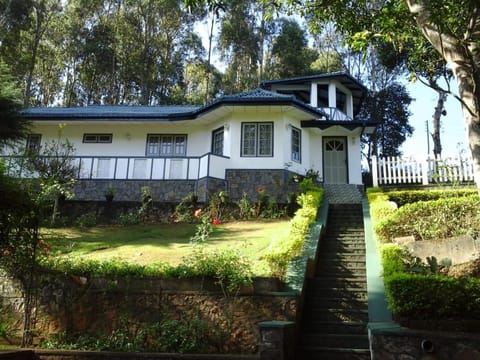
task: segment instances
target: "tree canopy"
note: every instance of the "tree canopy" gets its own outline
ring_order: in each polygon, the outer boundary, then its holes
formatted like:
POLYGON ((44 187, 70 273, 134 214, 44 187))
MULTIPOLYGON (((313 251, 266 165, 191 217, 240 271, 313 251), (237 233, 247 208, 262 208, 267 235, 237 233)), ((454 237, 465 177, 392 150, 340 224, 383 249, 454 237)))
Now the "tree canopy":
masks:
POLYGON ((6 64, 0 60, 0 146, 21 139, 25 137, 28 129, 28 122, 22 117, 21 117, 19 112, 22 107, 21 94, 17 87, 15 82, 6 64))

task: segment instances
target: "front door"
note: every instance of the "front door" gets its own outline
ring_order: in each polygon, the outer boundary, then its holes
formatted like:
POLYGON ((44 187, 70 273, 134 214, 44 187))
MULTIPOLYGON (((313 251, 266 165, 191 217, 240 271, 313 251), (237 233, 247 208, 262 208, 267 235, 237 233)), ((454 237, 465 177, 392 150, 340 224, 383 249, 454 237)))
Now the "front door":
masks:
POLYGON ((347 184, 347 153, 346 138, 344 137, 324 138, 323 144, 324 182, 328 184, 347 184))

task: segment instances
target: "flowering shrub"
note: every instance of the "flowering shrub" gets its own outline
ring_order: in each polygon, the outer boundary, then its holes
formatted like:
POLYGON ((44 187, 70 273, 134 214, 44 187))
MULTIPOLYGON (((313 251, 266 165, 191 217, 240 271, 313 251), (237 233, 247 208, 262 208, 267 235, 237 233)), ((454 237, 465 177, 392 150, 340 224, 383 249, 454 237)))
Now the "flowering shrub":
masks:
POLYGON ((197 225, 195 234, 190 238, 190 241, 195 244, 203 244, 208 240, 213 229, 212 226, 212 222, 208 214, 202 214, 202 209, 197 209, 194 213, 195 218, 199 218, 201 224, 197 225))

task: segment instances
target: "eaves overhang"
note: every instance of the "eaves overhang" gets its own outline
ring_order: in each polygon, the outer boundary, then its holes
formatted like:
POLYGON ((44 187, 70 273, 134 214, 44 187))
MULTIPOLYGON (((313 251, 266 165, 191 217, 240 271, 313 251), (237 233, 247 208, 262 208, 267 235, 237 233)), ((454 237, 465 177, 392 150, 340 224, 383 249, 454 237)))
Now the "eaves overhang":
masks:
POLYGON ((334 120, 336 121, 328 120, 317 120, 313 119, 301 121, 301 128, 316 128, 322 130, 326 130, 332 127, 339 126, 344 128, 350 131, 352 131, 356 129, 361 128, 363 133, 371 133, 376 129, 377 124, 373 122, 357 121, 353 120, 349 121, 344 121, 334 120))

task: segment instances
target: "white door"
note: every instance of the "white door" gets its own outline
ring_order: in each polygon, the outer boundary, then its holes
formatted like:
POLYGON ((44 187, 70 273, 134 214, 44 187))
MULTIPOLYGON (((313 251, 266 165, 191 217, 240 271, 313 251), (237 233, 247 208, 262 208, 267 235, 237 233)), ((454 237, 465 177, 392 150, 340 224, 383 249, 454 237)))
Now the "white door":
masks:
POLYGON ((347 184, 347 160, 346 137, 339 137, 337 138, 325 138, 324 141, 323 151, 324 167, 324 182, 328 184, 347 184))

